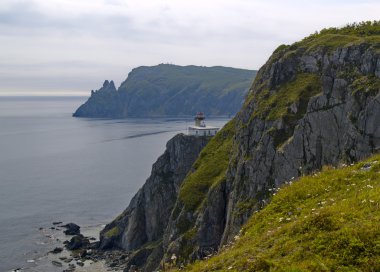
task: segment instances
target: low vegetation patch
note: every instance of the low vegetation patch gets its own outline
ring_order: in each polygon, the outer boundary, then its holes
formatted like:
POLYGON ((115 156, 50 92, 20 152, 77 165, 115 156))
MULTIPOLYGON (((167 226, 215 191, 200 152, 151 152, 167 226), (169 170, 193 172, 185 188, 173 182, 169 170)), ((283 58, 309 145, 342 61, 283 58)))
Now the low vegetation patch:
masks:
POLYGON ((380 80, 378 77, 372 76, 362 76, 358 78, 352 83, 353 94, 360 93, 366 93, 371 95, 375 95, 379 92, 380 88, 380 80))
POLYGON ((310 73, 297 74, 297 77, 292 81, 281 86, 280 89, 272 93, 267 89, 262 91, 254 95, 253 99, 257 101, 257 107, 252 114, 252 118, 259 117, 269 120, 275 120, 288 115, 296 117, 301 114, 305 114, 308 101, 311 97, 321 92, 321 83, 318 75, 310 73), (292 114, 290 107, 293 103, 298 110, 292 114))
POLYGON ((380 271, 380 155, 376 155, 365 161, 352 166, 344 166, 338 169, 326 168, 321 172, 313 175, 304 177, 299 180, 284 186, 275 193, 270 204, 252 217, 242 230, 241 235, 237 236, 234 244, 226 247, 217 255, 207 260, 199 261, 187 267, 185 271, 380 271))
POLYGON ((105 236, 105 237, 109 238, 117 236, 120 234, 120 228, 117 226, 115 226, 104 234, 105 236))

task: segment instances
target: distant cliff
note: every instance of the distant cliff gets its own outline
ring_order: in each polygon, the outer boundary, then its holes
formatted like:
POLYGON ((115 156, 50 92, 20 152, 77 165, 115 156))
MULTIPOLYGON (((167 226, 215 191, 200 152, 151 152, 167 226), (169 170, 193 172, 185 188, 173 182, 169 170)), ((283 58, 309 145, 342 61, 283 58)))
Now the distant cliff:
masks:
POLYGON ((86 103, 79 107, 73 115, 75 117, 117 118, 136 117, 160 117, 169 116, 174 117, 191 116, 198 111, 204 111, 207 116, 232 116, 240 109, 249 88, 257 71, 222 67, 181 66, 165 64, 150 67, 144 66, 133 69, 117 91, 112 81, 105 81, 101 89, 91 92, 91 96, 86 103))

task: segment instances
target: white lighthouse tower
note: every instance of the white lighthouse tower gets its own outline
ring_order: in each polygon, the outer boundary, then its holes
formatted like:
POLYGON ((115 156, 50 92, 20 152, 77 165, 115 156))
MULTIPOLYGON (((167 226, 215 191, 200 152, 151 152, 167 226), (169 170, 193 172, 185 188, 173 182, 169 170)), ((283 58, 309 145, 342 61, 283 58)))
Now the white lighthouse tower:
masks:
POLYGON ((188 127, 188 133, 189 135, 200 136, 214 136, 219 130, 219 128, 217 127, 207 126, 205 122, 205 116, 203 112, 198 112, 195 117, 194 119, 195 121, 195 125, 193 126, 188 127))

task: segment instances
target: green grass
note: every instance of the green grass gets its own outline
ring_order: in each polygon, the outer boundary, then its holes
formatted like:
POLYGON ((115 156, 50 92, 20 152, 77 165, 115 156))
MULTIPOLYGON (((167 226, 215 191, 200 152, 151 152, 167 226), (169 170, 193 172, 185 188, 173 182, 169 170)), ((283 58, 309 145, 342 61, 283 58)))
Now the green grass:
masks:
POLYGON ((179 193, 179 199, 184 205, 186 210, 194 211, 204 200, 208 191, 211 186, 220 182, 225 178, 225 174, 229 163, 229 155, 231 150, 233 137, 235 128, 235 121, 233 120, 226 124, 220 132, 210 140, 206 147, 202 150, 197 160, 193 165, 194 171, 189 174, 185 179, 179 193))
POLYGON ((302 74, 298 74, 295 80, 282 85, 279 90, 271 94, 268 89, 266 89, 254 95, 252 99, 256 100, 257 106, 253 112, 251 118, 259 117, 268 120, 276 120, 286 115, 290 115, 289 106, 293 103, 299 104, 299 110, 298 115, 305 112, 307 103, 309 98, 321 92, 321 83, 318 75, 310 73, 304 73, 302 74))
POLYGON ((306 176, 297 181, 283 187, 274 195, 270 204, 262 210, 253 215, 233 244, 226 247, 217 255, 207 260, 199 261, 187 267, 185 271, 380 271, 380 155, 376 155, 365 161, 352 166, 337 169, 329 168, 310 176, 306 176))
POLYGON ((120 229, 118 226, 115 226, 104 234, 106 236, 104 237, 110 238, 116 236, 118 236, 119 235, 121 230, 120 229))
POLYGON ((362 93, 367 93, 372 95, 376 95, 379 92, 380 88, 380 79, 374 76, 361 76, 356 79, 352 84, 353 94, 355 94, 359 92, 362 93))
POLYGON ((353 44, 357 44, 366 42, 371 43, 379 43, 380 39, 380 21, 369 21, 359 23, 349 24, 341 28, 331 28, 323 29, 320 31, 310 35, 302 40, 297 42, 290 46, 291 49, 298 48, 308 48, 308 50, 312 50, 319 47, 323 47, 332 50, 338 47, 344 47, 353 44))

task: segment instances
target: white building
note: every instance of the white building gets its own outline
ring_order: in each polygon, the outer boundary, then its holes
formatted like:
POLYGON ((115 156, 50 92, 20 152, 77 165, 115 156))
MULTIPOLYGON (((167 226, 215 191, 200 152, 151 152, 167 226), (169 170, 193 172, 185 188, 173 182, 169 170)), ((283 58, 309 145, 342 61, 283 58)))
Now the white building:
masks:
POLYGON ((214 136, 219 130, 219 128, 217 127, 207 126, 205 122, 205 117, 203 113, 202 112, 198 112, 194 119, 195 121, 195 125, 193 126, 188 127, 188 133, 189 135, 202 136, 214 136))

